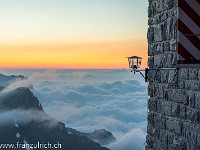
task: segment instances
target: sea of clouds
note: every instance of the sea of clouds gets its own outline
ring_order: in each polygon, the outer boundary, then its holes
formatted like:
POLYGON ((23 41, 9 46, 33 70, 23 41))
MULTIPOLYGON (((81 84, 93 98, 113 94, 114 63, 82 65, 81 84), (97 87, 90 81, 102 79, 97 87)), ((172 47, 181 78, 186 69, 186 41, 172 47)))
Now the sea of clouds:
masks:
MULTIPOLYGON (((26 70, 20 71, 20 74, 28 76, 30 79, 23 81, 17 80, 10 85, 5 92, 8 92, 18 87, 24 86, 29 87, 33 84, 34 89, 31 90, 39 100, 43 107, 45 112, 54 118, 65 123, 67 127, 71 127, 83 132, 91 132, 97 129, 105 129, 112 132, 117 139, 117 141, 110 145, 106 145, 112 150, 144 150, 147 120, 147 85, 141 75, 137 74, 135 75, 128 70, 124 69, 118 70, 42 70, 26 70)), ((5 71, 4 74, 14 74, 14 71, 5 71)))

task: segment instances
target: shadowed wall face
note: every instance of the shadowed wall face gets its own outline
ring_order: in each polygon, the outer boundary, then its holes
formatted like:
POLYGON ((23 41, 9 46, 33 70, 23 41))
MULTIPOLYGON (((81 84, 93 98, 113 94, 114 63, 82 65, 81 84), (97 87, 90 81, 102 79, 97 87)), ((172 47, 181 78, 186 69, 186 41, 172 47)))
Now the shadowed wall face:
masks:
POLYGON ((149 83, 148 92, 150 97, 148 101, 148 122, 146 142, 146 150, 168 150, 181 149, 185 150, 198 149, 200 148, 200 119, 199 115, 200 105, 200 69, 190 65, 190 67, 184 67, 177 69, 169 69, 172 68, 177 68, 177 0, 149 0, 149 4, 148 15, 149 19, 148 40, 148 51, 149 59, 148 64, 150 69, 157 69, 155 70, 150 70, 148 74, 149 83), (170 68, 167 70, 160 70, 156 68, 170 68))

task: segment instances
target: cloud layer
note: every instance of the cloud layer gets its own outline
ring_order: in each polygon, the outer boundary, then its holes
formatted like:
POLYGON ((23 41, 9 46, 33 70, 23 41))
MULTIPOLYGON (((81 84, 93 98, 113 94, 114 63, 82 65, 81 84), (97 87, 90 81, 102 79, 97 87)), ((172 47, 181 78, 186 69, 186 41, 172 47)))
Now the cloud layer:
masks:
MULTIPOLYGON (((33 84, 34 88, 33 90, 34 94, 42 104, 45 112, 57 120, 62 121, 68 126, 84 132, 89 132, 103 128, 112 132, 117 139, 117 143, 107 146, 113 150, 122 150, 126 149, 135 150, 143 150, 145 141, 147 110, 147 86, 143 78, 139 75, 134 75, 128 70, 59 70, 55 71, 45 71, 38 73, 33 73, 27 81, 18 81, 10 85, 9 90, 19 86, 23 86, 33 84)), ((27 75, 27 72, 23 73, 27 75)))

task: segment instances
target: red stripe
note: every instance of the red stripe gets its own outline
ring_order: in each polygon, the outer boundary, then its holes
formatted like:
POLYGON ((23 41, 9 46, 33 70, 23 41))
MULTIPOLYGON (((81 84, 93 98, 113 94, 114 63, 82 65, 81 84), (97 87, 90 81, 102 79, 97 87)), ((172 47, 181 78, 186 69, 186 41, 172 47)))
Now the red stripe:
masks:
POLYGON ((178 54, 179 54, 186 60, 195 60, 197 59, 193 57, 189 52, 188 50, 187 52, 187 49, 181 45, 182 44, 178 42, 178 54))
POLYGON ((200 5, 200 0, 198 0, 197 1, 200 5))
POLYGON ((200 28, 200 16, 186 3, 185 0, 178 0, 178 6, 192 19, 200 28))
POLYGON ((178 30, 183 33, 188 40, 200 51, 200 40, 197 36, 193 35, 195 36, 191 36, 191 34, 196 34, 192 32, 179 18, 178 20, 178 30), (189 34, 189 36, 186 35, 189 34))

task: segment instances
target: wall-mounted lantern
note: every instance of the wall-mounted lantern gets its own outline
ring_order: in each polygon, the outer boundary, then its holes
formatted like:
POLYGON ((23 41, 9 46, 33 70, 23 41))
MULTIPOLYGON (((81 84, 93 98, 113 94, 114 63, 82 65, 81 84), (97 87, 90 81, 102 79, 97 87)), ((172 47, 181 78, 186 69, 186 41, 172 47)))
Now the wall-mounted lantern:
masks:
POLYGON ((145 78, 145 82, 149 81, 148 80, 147 74, 148 72, 148 68, 142 69, 137 69, 140 68, 142 60, 142 58, 137 56, 131 56, 133 57, 128 57, 129 64, 129 68, 130 68, 134 69, 130 71, 135 73, 134 74, 137 72, 138 72, 145 78), (144 76, 142 72, 143 72, 144 70, 145 74, 144 76))
POLYGON ((129 65, 130 68, 135 69, 140 68, 141 64, 142 58, 137 56, 131 56, 133 57, 128 57, 129 65))
POLYGON ((138 72, 145 78, 145 82, 148 82, 148 71, 151 70, 176 70, 180 68, 154 68, 148 69, 150 68, 141 69, 137 69, 140 68, 142 60, 142 58, 137 56, 133 56, 131 57, 127 57, 129 62, 129 68, 133 69, 130 71, 135 73, 134 74, 137 72, 138 72), (145 74, 141 73, 144 72, 145 72, 145 74))

